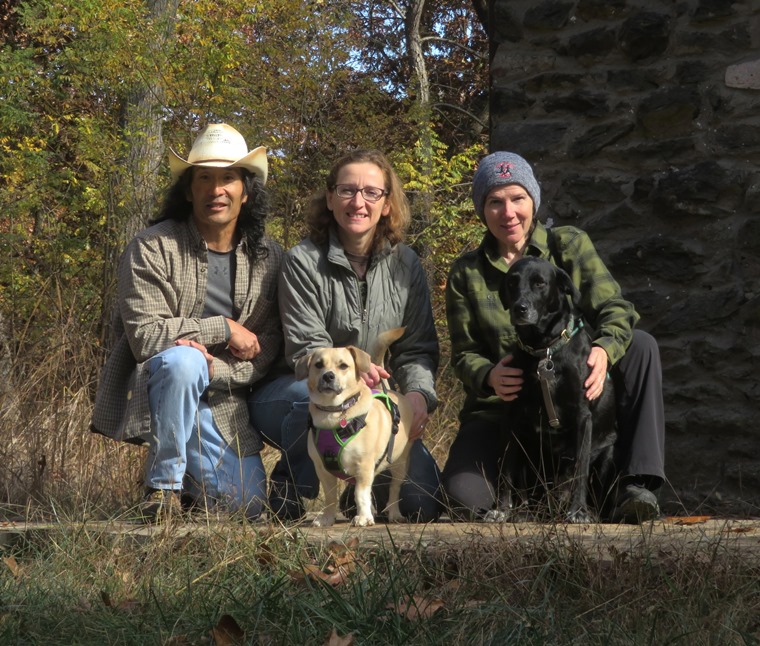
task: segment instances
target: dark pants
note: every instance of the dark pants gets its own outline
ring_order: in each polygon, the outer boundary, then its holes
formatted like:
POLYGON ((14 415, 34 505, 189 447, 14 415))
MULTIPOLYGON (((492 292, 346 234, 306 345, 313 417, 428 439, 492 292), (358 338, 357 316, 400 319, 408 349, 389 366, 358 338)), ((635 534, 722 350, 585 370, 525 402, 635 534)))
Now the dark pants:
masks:
MULTIPOLYGON (((616 390, 618 436, 616 447, 616 461, 620 476, 642 476, 649 490, 657 490, 664 480, 664 445, 665 429, 662 393, 662 373, 659 352, 655 339, 646 332, 634 330, 632 342, 623 358, 610 370, 616 390)), ((452 509, 464 512, 477 512, 490 509, 494 506, 500 466, 499 443, 499 422, 474 420, 463 424, 452 444, 442 476, 444 490, 452 509)))

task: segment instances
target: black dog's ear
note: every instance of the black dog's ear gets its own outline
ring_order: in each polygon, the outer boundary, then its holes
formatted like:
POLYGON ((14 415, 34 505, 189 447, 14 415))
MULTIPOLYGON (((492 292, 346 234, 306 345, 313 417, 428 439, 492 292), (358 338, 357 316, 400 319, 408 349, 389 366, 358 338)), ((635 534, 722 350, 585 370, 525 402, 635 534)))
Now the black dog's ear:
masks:
POLYGON ((499 286, 499 297, 502 305, 505 310, 509 310, 511 303, 510 292, 508 283, 510 278, 508 274, 503 277, 499 286))
POLYGON ((569 275, 562 268, 556 268, 557 284, 560 290, 571 297, 572 302, 575 307, 580 307, 581 294, 572 281, 569 275))

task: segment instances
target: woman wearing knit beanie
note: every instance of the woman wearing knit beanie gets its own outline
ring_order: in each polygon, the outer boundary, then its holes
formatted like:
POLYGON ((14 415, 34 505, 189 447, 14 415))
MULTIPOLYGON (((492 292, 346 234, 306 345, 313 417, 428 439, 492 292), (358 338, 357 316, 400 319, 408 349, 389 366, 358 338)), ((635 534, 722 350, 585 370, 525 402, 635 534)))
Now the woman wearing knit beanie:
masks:
POLYGON ((541 199, 540 187, 527 160, 512 152, 496 152, 482 159, 473 178, 472 193, 475 211, 486 228, 480 247, 460 257, 451 268, 446 290, 447 315, 452 347, 452 365, 467 394, 460 416, 460 430, 451 448, 443 474, 444 486, 454 517, 482 517, 494 506, 500 465, 498 428, 509 411, 510 402, 520 397, 523 371, 510 365, 517 343, 508 308, 501 303, 500 286, 510 266, 522 256, 540 256, 567 271, 582 296, 581 305, 586 322, 592 331, 592 349, 588 359, 589 375, 585 383, 587 399, 593 400, 601 396, 608 370, 614 381, 618 415, 618 441, 616 452, 620 472, 619 493, 611 520, 637 523, 656 518, 660 513, 655 493, 664 480, 664 419, 659 351, 655 340, 648 333, 634 329, 639 317, 631 303, 623 298, 619 285, 609 273, 586 233, 570 225, 549 229, 536 218, 541 199))

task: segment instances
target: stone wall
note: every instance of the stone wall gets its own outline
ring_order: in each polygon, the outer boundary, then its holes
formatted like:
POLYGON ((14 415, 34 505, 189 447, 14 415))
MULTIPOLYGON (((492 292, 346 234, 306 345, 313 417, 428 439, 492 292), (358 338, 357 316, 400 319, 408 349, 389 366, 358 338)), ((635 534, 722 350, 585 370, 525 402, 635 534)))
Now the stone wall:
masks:
POLYGON ((490 8, 491 60, 491 149, 517 151, 533 163, 543 191, 541 217, 557 225, 572 224, 588 231, 605 261, 641 314, 641 327, 657 336, 663 358, 667 425, 666 466, 671 484, 663 490, 664 509, 670 513, 756 513, 760 512, 760 133, 760 3, 755 0, 574 0, 492 0, 490 8))

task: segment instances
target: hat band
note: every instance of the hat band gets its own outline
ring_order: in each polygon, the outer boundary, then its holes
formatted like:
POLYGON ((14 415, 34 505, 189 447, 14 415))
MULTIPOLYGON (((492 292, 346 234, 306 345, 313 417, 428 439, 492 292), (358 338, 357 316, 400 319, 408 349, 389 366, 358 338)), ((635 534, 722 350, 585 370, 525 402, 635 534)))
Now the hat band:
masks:
POLYGON ((233 160, 217 158, 213 158, 209 159, 205 159, 190 161, 189 159, 187 163, 198 165, 196 164, 211 163, 217 163, 222 162, 228 164, 233 164, 241 160, 233 160))

